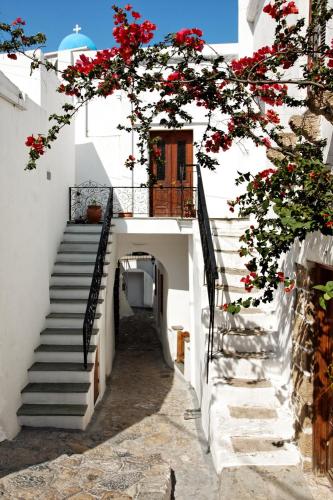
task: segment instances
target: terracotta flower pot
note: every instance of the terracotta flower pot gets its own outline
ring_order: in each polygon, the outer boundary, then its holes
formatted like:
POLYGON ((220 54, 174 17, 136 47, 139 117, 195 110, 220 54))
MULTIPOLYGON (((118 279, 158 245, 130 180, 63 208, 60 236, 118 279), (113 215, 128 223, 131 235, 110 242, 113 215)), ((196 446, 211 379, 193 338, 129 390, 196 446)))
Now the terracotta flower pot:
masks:
POLYGON ((89 205, 87 209, 87 219, 88 223, 97 223, 101 221, 102 215, 102 207, 98 205, 89 205))

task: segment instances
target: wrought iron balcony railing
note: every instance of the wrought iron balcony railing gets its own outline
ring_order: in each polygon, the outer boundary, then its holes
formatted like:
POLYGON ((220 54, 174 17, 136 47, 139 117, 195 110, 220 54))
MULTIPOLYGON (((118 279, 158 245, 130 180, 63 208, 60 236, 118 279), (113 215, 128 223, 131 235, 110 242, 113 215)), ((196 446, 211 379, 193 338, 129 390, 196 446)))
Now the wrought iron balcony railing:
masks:
POLYGON ((155 185, 151 187, 113 187, 97 185, 89 181, 79 186, 69 187, 69 218, 70 222, 83 223, 87 222, 87 210, 89 205, 99 205, 102 210, 102 220, 103 220, 106 206, 110 191, 112 190, 113 196, 113 217, 122 217, 126 216, 141 217, 164 217, 187 218, 196 218, 197 201, 196 196, 197 192, 196 188, 185 186, 163 186, 155 185))

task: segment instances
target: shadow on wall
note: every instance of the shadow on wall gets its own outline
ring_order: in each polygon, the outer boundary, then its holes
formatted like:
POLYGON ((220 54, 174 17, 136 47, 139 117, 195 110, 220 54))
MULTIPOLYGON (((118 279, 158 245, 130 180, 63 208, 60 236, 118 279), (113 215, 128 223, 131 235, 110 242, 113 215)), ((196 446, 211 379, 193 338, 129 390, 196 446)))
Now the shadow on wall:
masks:
POLYGON ((109 186, 111 182, 109 177, 95 147, 93 143, 85 143, 76 145, 76 176, 75 181, 78 185, 90 179, 92 179, 100 184, 109 186))

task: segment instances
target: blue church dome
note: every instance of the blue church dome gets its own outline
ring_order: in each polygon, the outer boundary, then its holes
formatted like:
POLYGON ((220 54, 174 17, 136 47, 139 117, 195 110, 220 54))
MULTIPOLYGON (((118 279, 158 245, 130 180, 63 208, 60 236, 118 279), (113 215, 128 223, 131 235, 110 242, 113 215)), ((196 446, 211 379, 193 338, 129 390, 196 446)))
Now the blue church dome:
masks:
POLYGON ((69 35, 64 38, 61 42, 58 48, 58 51, 80 48, 81 47, 87 47, 91 50, 97 50, 97 49, 93 41, 87 36, 79 33, 80 28, 77 24, 74 29, 75 33, 69 35))

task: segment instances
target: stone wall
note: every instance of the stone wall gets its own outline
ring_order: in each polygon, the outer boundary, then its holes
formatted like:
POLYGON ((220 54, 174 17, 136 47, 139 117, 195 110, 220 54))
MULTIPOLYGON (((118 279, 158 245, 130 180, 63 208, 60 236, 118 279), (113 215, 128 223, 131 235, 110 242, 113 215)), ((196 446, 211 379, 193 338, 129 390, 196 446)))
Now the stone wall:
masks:
POLYGON ((312 282, 311 277, 312 266, 305 267, 296 263, 297 279, 297 295, 292 336, 293 342, 292 370, 293 384, 293 390, 292 399, 295 416, 295 430, 296 438, 302 457, 304 470, 312 470, 312 456, 313 452, 312 445, 313 398, 313 366, 315 345, 314 324, 314 307, 312 297, 311 286, 312 282))

